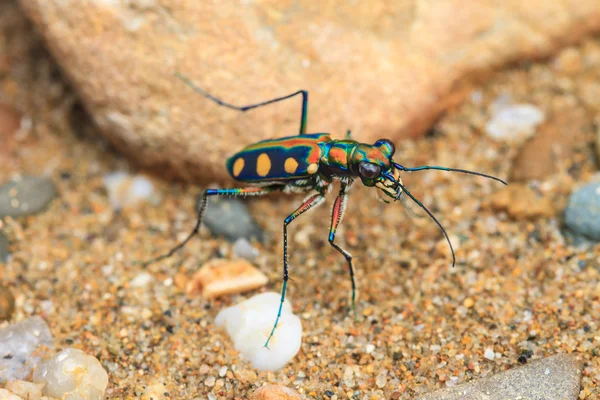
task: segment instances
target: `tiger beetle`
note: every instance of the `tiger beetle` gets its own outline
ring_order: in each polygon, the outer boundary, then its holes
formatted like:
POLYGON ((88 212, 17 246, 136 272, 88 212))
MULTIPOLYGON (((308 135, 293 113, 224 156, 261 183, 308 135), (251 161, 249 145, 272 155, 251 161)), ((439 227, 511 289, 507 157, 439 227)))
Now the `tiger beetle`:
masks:
POLYGON ((333 205, 328 241, 333 248, 344 256, 348 265, 352 290, 352 309, 355 310, 356 288, 351 254, 335 243, 336 232, 344 214, 348 190, 357 178, 366 186, 378 188, 378 197, 385 202, 398 201, 404 193, 429 215, 441 230, 451 250, 453 267, 456 261, 453 247, 446 231, 437 219, 405 186, 399 176, 400 171, 413 172, 427 170, 438 170, 477 175, 507 184, 501 179, 485 174, 468 170, 434 166, 405 167, 392 159, 395 151, 394 143, 387 139, 379 139, 373 145, 352 140, 350 130, 342 140, 332 138, 329 133, 306 134, 308 92, 303 90, 256 104, 240 107, 225 102, 213 96, 191 82, 187 77, 177 74, 188 86, 206 98, 222 106, 243 112, 291 98, 298 95, 302 96, 302 105, 299 134, 282 138, 265 140, 250 145, 228 159, 226 165, 229 173, 234 180, 255 186, 253 187, 226 189, 207 189, 199 203, 197 219, 194 229, 187 237, 168 252, 145 263, 150 264, 169 257, 187 244, 190 239, 198 233, 206 209, 208 198, 212 196, 261 196, 278 191, 289 193, 316 191, 305 199, 301 205, 283 221, 283 282, 280 303, 274 325, 264 346, 266 347, 273 336, 280 318, 289 276, 288 271, 287 226, 305 212, 323 203, 326 195, 332 188, 332 181, 340 181, 340 188, 333 205))

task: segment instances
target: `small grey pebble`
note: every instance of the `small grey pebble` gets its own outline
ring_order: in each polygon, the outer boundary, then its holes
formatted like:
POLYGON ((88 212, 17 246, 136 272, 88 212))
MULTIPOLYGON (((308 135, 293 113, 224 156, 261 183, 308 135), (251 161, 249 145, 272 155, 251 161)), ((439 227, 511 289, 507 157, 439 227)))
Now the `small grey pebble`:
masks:
POLYGON ((234 256, 243 258, 252 261, 256 259, 260 253, 259 250, 252 246, 252 244, 245 238, 240 238, 235 241, 232 251, 233 249, 234 256))
POLYGON ((600 183, 592 183, 580 188, 571 194, 565 212, 565 224, 573 233, 581 235, 588 239, 596 241, 600 241, 600 183))
POLYGON ((9 241, 7 237, 1 232, 0 233, 0 263, 4 263, 8 261, 9 253, 9 241))
POLYGON ((231 198, 219 198, 215 196, 208 198, 208 204, 205 216, 203 222, 214 235, 225 237, 228 241, 233 242, 240 238, 250 239, 254 238, 262 242, 264 238, 262 230, 250 213, 242 200, 231 198))
POLYGON ((47 207, 56 194, 56 190, 54 184, 50 178, 44 177, 25 176, 17 180, 11 181, 0 186, 0 218, 8 216, 12 217, 16 217, 38 213, 47 207))

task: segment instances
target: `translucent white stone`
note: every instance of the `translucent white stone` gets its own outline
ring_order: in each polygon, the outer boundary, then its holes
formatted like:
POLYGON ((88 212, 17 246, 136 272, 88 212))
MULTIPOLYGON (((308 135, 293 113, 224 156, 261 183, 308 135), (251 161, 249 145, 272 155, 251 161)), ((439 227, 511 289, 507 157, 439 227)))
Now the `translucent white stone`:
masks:
POLYGON ((70 400, 102 400, 108 383, 108 375, 100 363, 95 357, 88 355, 80 350, 72 348, 67 348, 54 356, 53 358, 39 366, 34 373, 33 380, 37 383, 45 384, 43 391, 44 395, 70 400))
POLYGON ((15 380, 21 380, 26 378, 39 361, 44 349, 53 348, 53 339, 47 324, 41 317, 36 316, 8 326, 4 328, 0 329, 0 382, 15 380))
POLYGON ((143 176, 139 175, 135 176, 131 176, 125 172, 115 172, 104 176, 103 181, 109 196, 110 203, 115 210, 121 209, 135 204, 141 201, 147 201, 151 200, 154 193, 153 183, 143 176))
POLYGON ((494 113, 490 121, 486 124, 485 128, 488 135, 494 139, 512 142, 525 140, 535 132, 535 128, 545 120, 545 114, 537 107, 530 104, 516 104, 499 107, 494 113))
POLYGON ((282 295, 271 292, 257 295, 234 306, 226 308, 220 311, 215 320, 216 325, 223 326, 232 339, 235 349, 239 351, 243 357, 249 360, 255 368, 263 371, 267 370, 274 371, 283 367, 298 353, 301 344, 302 328, 300 318, 293 314, 291 306, 287 300, 284 302, 280 319, 274 334, 269 343, 269 348, 265 348, 264 345, 273 327, 282 295))

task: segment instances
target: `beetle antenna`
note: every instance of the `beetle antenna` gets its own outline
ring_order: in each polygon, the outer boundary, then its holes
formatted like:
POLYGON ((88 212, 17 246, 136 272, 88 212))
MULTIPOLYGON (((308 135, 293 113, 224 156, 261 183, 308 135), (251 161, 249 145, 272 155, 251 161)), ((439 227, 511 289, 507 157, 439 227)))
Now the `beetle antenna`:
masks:
POLYGON ((495 180, 502 183, 502 184, 507 185, 507 182, 499 178, 493 176, 478 172, 463 169, 459 169, 437 166, 422 166, 409 168, 392 161, 394 167, 400 170, 410 172, 420 171, 427 170, 439 170, 451 172, 458 172, 468 174, 476 175, 495 180))
POLYGON ((450 248, 452 255, 452 267, 454 267, 456 262, 455 253, 452 244, 448 235, 444 228, 434 215, 430 212, 428 208, 424 205, 409 192, 403 184, 397 182, 398 185, 402 190, 407 195, 417 204, 431 217, 441 230, 443 233, 450 248))

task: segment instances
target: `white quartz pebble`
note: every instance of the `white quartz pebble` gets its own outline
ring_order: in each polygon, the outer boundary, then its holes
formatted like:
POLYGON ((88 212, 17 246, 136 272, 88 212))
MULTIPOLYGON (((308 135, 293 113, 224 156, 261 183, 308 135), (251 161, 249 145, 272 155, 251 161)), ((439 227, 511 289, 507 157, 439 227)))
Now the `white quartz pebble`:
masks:
POLYGON ((115 210, 121 209, 130 206, 134 205, 139 202, 151 200, 154 193, 154 188, 152 182, 143 176, 140 175, 132 176, 124 172, 114 172, 104 176, 103 181, 109 196, 110 203, 115 210))
POLYGON ((272 292, 257 295, 234 306, 221 310, 217 316, 215 321, 218 326, 223 326, 232 339, 235 349, 239 351, 243 357, 249 360, 254 367, 262 371, 275 371, 286 365, 298 352, 301 344, 302 330, 300 318, 293 314, 291 306, 287 300, 283 304, 282 313, 276 330, 269 343, 269 348, 265 348, 264 345, 273 327, 282 295, 272 292))
POLYGON ((59 353, 36 369, 33 376, 34 383, 45 384, 43 391, 44 395, 63 399, 74 400, 102 400, 108 383, 108 375, 100 363, 95 357, 88 355, 82 351, 74 348, 67 348, 59 353))

